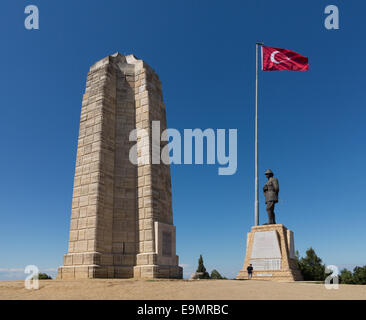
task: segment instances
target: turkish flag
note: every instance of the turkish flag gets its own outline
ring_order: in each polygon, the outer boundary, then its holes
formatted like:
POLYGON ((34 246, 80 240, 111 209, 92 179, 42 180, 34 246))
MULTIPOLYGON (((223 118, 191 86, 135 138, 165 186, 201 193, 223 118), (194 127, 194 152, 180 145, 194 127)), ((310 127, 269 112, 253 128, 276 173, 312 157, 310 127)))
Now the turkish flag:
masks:
POLYGON ((298 71, 305 71, 309 70, 308 58, 299 54, 299 53, 286 49, 268 47, 266 46, 262 46, 262 70, 267 71, 279 71, 283 70, 298 71))

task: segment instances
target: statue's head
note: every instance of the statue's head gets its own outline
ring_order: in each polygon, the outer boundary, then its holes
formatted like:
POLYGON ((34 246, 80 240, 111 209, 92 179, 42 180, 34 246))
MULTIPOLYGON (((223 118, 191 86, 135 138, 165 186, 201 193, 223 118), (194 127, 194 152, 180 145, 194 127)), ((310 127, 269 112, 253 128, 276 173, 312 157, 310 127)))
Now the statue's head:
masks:
POLYGON ((274 175, 272 171, 269 169, 268 168, 265 172, 265 176, 268 178, 273 176, 274 175))

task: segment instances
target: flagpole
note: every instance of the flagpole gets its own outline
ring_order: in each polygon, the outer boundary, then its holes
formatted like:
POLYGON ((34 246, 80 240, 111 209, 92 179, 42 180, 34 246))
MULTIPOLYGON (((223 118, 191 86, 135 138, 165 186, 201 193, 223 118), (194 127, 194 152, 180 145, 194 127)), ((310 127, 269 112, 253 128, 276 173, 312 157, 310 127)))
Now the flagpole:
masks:
POLYGON ((265 43, 258 43, 260 42, 256 43, 256 84, 255 105, 255 109, 256 107, 255 114, 255 201, 254 205, 255 209, 255 226, 259 225, 259 199, 258 168, 258 50, 259 46, 263 45, 265 43))

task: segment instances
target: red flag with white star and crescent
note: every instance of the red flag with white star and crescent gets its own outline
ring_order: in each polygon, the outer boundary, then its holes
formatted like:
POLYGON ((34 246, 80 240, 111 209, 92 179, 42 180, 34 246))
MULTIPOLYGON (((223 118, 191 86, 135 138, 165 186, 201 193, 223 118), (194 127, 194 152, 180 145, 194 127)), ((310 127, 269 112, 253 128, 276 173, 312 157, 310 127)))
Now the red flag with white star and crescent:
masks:
POLYGON ((299 53, 286 49, 267 47, 269 46, 262 46, 262 71, 279 71, 283 70, 298 71, 305 71, 309 70, 308 58, 299 54, 299 53))

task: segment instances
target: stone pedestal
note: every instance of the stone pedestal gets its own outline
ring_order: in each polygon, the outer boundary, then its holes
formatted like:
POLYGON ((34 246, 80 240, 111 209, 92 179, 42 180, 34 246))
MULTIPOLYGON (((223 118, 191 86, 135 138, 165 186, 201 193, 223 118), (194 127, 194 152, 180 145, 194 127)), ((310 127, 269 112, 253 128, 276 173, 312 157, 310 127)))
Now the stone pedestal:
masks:
POLYGON ((155 246, 152 253, 143 253, 137 254, 137 262, 133 269, 134 278, 148 279, 151 278, 176 278, 181 279, 183 276, 183 268, 178 266, 179 262, 176 253, 176 226, 158 222, 154 222, 154 240, 155 246))
POLYGON ((278 281, 293 281, 302 280, 301 274, 297 267, 295 259, 294 241, 293 232, 289 230, 282 224, 274 224, 270 225, 253 226, 251 230, 247 235, 246 255, 243 267, 239 272, 236 278, 239 279, 248 279, 247 267, 252 263, 253 269, 253 275, 252 279, 256 279, 278 281))

